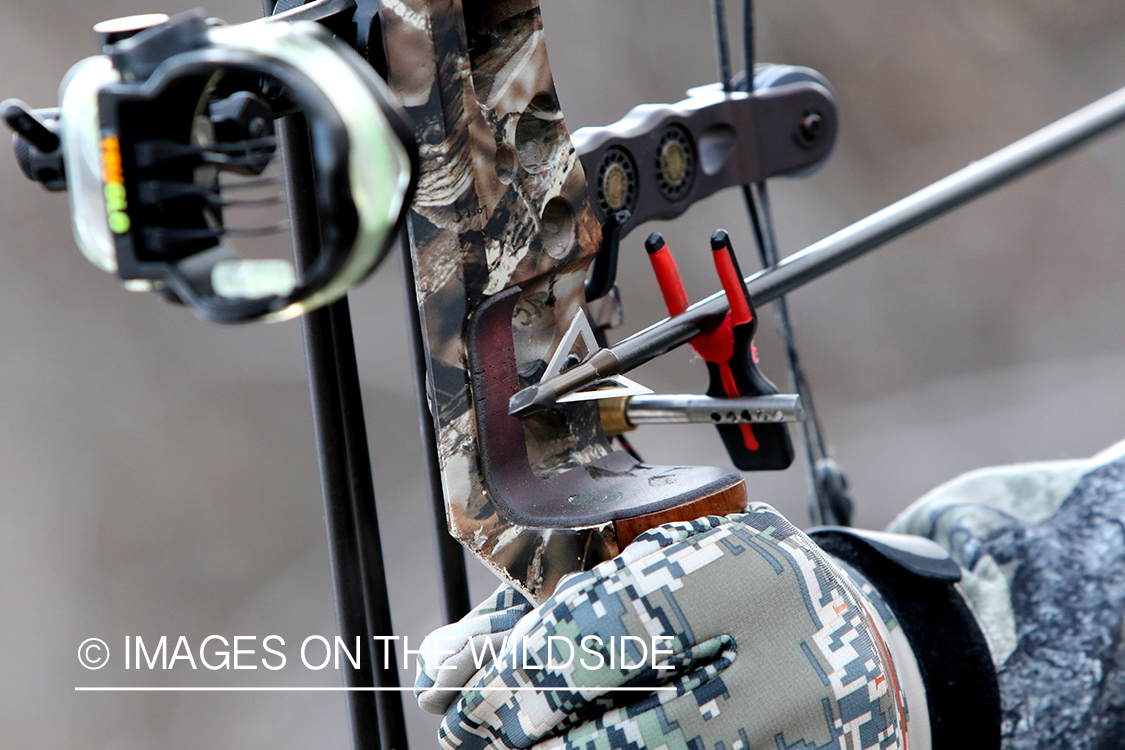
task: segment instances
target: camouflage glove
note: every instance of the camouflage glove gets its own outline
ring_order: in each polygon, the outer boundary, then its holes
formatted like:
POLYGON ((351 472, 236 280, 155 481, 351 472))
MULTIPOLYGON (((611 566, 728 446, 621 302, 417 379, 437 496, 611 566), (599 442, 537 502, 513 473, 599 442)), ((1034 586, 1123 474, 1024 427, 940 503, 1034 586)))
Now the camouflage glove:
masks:
POLYGON ((521 592, 504 583, 490 597, 459 621, 438 629, 427 637, 422 646, 418 661, 419 668, 415 683, 415 694, 422 709, 433 714, 444 714, 469 680, 503 648, 516 624, 535 607, 521 592))
POLYGON ((432 633, 426 646, 434 649, 421 668, 416 688, 424 709, 447 712, 438 737, 444 749, 523 748, 690 750, 746 750, 761 748, 883 748, 930 748, 925 694, 917 664, 893 616, 874 590, 848 575, 770 506, 755 504, 747 513, 665 525, 642 535, 617 558, 563 580, 552 598, 536 609, 505 587, 466 619, 432 633), (464 684, 462 694, 448 690, 464 684))
POLYGON ((889 530, 928 537, 947 549, 965 572, 961 587, 991 644, 1001 698, 1003 747, 1012 750, 1059 748, 1096 749, 1125 747, 1125 450, 1124 441, 1091 459, 1017 465, 974 471, 940 487, 911 506, 893 522, 889 530))

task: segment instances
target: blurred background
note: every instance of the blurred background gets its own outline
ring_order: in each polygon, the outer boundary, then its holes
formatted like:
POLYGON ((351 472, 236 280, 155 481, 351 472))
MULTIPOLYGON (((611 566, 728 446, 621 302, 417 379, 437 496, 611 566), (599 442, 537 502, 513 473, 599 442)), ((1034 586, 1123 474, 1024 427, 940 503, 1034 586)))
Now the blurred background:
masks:
MULTIPOLYGON (((340 685, 333 670, 267 672, 127 672, 121 667, 123 637, 283 635, 291 655, 304 635, 335 633, 300 323, 220 328, 150 296, 128 294, 79 255, 71 237, 65 194, 48 194, 22 178, 7 147, 0 149, 0 702, 0 746, 12 748, 166 749, 346 748, 349 740, 340 694, 75 694, 75 685, 340 685), (110 643, 111 666, 89 673, 75 662, 77 645, 93 635, 110 643)), ((925 491, 963 471, 988 464, 1086 456, 1125 436, 1125 136, 1110 137, 801 290, 791 298, 797 337, 835 455, 851 479, 858 524, 878 528, 925 491)), ((1124 84, 1125 5, 1110 0, 1052 3, 1036 0, 760 0, 759 59, 816 67, 832 81, 840 98, 842 130, 834 158, 816 177, 770 184, 782 248, 787 255, 1124 84)), ((389 264, 351 297, 396 632, 416 644, 440 619, 429 504, 418 442, 401 273, 389 264)), ((640 102, 677 102, 689 87, 716 80, 710 4, 702 0, 542 0, 552 66, 569 128, 610 123, 640 102)), ((0 95, 51 107, 68 66, 95 51, 92 24, 133 13, 188 9, 167 0, 42 0, 36 3, 0 2, 0 95)), ((683 219, 660 227, 677 251, 693 299, 718 288, 702 248, 716 226, 732 231, 748 271, 755 257, 740 195, 730 192, 698 205, 683 219)), ((632 434, 645 457, 658 462, 710 464, 723 449, 711 428, 670 427, 632 434)), ((643 228, 626 241, 621 275, 627 318, 623 336, 661 317, 661 303, 642 252, 643 228)), ((804 467, 747 478, 753 498, 770 502, 800 525, 807 523, 804 467)), ((681 350, 634 373, 656 391, 702 390, 706 381, 703 365, 681 350)), ((250 20, 261 11, 254 0, 214 0, 206 10, 231 22, 250 20)), ((407 702, 413 747, 433 748, 436 721, 407 702)), ((767 311, 760 344, 765 369, 783 383, 784 370, 767 311)), ((482 565, 469 561, 476 600, 496 584, 482 565)))

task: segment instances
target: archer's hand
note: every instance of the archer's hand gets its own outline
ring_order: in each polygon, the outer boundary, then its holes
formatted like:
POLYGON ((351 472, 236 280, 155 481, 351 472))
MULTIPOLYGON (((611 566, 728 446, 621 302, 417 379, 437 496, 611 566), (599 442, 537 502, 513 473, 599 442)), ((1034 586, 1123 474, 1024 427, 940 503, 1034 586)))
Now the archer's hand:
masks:
POLYGON ((643 748, 747 750, 764 747, 810 747, 901 748, 909 704, 899 667, 903 659, 878 611, 886 611, 868 596, 808 538, 768 505, 756 504, 747 513, 665 525, 642 535, 619 556, 587 572, 565 578, 551 598, 536 610, 510 588, 503 588, 467 618, 432 633, 427 644, 439 651, 423 664, 416 685, 422 707, 437 713, 447 711, 439 736, 443 748, 643 748), (467 685, 463 693, 433 690, 467 685), (500 647, 485 653, 486 640, 500 647))

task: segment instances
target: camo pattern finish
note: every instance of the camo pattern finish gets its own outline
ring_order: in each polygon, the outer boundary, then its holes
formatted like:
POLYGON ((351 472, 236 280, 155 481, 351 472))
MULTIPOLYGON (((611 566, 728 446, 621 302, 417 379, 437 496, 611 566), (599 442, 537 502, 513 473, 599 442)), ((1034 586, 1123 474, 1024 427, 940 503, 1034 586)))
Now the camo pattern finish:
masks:
MULTIPOLYGON (((512 344, 521 387, 536 382, 576 315, 584 314, 584 275, 601 242, 600 228, 588 204, 586 180, 559 109, 548 62, 537 0, 384 0, 380 13, 390 85, 416 123, 422 170, 408 225, 427 363, 427 395, 435 424, 449 531, 502 577, 538 599, 546 598, 563 574, 589 568, 619 552, 610 523, 583 528, 525 528, 505 518, 494 499, 480 455, 477 411, 468 370, 466 327, 483 300, 518 285, 521 293, 512 318, 512 344)), ((572 404, 524 423, 528 465, 536 478, 553 477, 611 453, 595 403, 572 404)), ((664 473, 674 479, 679 468, 664 473)))
POLYGON ((1052 747, 1091 750, 1125 747, 1125 445, 1124 441, 1090 460, 1046 462, 978 470, 944 485, 912 505, 893 524, 890 530, 927 536, 945 547, 966 572, 961 588, 993 646, 1002 704, 1002 747, 1006 750, 1041 750, 1052 747))
MULTIPOLYGON (((593 549, 601 556, 615 554, 616 546, 601 529, 541 531, 518 527, 506 521, 491 503, 478 458, 474 408, 467 371, 464 325, 483 298, 518 283, 524 291, 512 330, 522 376, 535 378, 581 305, 585 268, 600 243, 600 229, 588 206, 584 176, 558 108, 549 69, 538 7, 535 2, 474 3, 468 14, 460 1, 390 0, 381 11, 391 88, 400 96, 420 133, 421 175, 409 228, 428 365, 428 396, 436 427, 450 532, 497 571, 528 592, 551 587, 561 574, 583 566, 572 550, 593 549), (556 573, 546 561, 559 558, 565 569, 556 573)), ((588 405, 533 432, 528 446, 540 472, 560 471, 609 452, 604 436, 588 426, 597 409, 588 405)))
MULTIPOLYGON (((468 648, 464 638, 479 627, 481 614, 434 632, 426 644, 463 640, 451 659, 424 662, 416 686, 430 711, 452 702, 438 736, 444 750, 535 747, 539 750, 750 750, 754 748, 904 748, 905 699, 897 675, 864 608, 875 608, 810 540, 768 505, 755 504, 748 513, 669 524, 643 534, 621 555, 588 572, 566 577, 553 596, 505 635, 506 642, 486 656, 481 644, 468 648), (432 686, 457 684, 440 669, 472 651, 481 670, 463 694, 428 691, 432 686), (662 652, 654 659, 653 641, 662 652)), ((511 612, 514 602, 497 600, 485 609, 511 612)))
POLYGON ((532 611, 534 606, 521 592, 507 584, 501 584, 492 595, 460 620, 440 628, 428 636, 420 650, 414 692, 421 708, 431 714, 444 714, 457 696, 457 692, 480 670, 488 655, 495 655, 501 652, 511 633, 521 619, 532 611))

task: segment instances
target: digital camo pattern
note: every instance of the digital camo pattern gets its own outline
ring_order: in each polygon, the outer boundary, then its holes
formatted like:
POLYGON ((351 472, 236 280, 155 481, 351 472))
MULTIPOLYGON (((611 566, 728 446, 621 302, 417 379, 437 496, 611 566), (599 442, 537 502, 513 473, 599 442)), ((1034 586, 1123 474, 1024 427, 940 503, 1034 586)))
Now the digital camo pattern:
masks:
POLYGON ((914 750, 931 750, 932 740, 929 707, 924 680, 912 646, 896 615, 878 589, 873 586, 869 579, 853 566, 829 554, 829 558, 846 576, 850 585, 860 593, 859 603, 869 603, 870 607, 865 610, 874 628, 877 644, 888 652, 901 691, 906 697, 903 706, 903 717, 906 724, 907 742, 904 746, 914 750))
POLYGON ((1125 442, 1090 460, 1048 462, 976 471, 935 490, 898 517, 890 530, 927 536, 945 547, 968 574, 962 589, 995 648, 1002 705, 1002 746, 1007 750, 1045 750, 1051 748, 1101 749, 1125 748, 1125 442))
POLYGON ((502 584, 490 597, 460 620, 440 628, 429 635, 421 646, 414 692, 421 708, 431 714, 444 714, 457 697, 457 693, 481 668, 485 656, 500 653, 511 632, 522 618, 532 611, 534 606, 521 592, 507 584, 502 584))
MULTIPOLYGON (((503 577, 541 601, 565 573, 589 568, 619 552, 611 524, 603 522, 582 528, 529 528, 508 519, 481 456, 479 421, 486 413, 473 397, 466 330, 484 301, 516 286, 520 297, 513 310, 510 341, 489 344, 511 348, 521 387, 536 382, 576 314, 583 314, 585 272, 600 244, 600 228, 588 204, 586 179, 559 109, 548 62, 537 0, 488 0, 463 4, 460 0, 384 0, 380 12, 390 85, 415 122, 422 169, 408 224, 427 364, 427 394, 435 426, 450 533, 503 577)), ((611 453, 595 403, 580 403, 525 421, 522 427, 530 476, 541 479, 557 476, 611 453)), ((650 493, 671 497, 681 468, 645 472, 667 482, 650 493)), ((507 455, 492 455, 490 462, 508 461, 507 455)), ((548 501, 567 503, 566 494, 548 501)), ((623 482, 633 477, 618 471, 623 482)))
MULTIPOLYGON (((905 704, 896 673, 876 643, 856 590, 815 544, 767 505, 755 504, 748 513, 665 525, 641 535, 621 556, 563 580, 555 594, 511 631, 497 661, 486 665, 447 713, 438 737, 445 750, 482 750, 493 747, 574 750, 748 750, 760 748, 902 748, 905 704), (668 652, 655 661, 640 646, 655 636, 672 636, 656 643, 668 652), (568 649, 577 656, 567 664, 568 649), (633 692, 619 688, 654 688, 633 692)), ((440 679, 440 661, 427 663, 419 677, 419 688, 440 679)))

